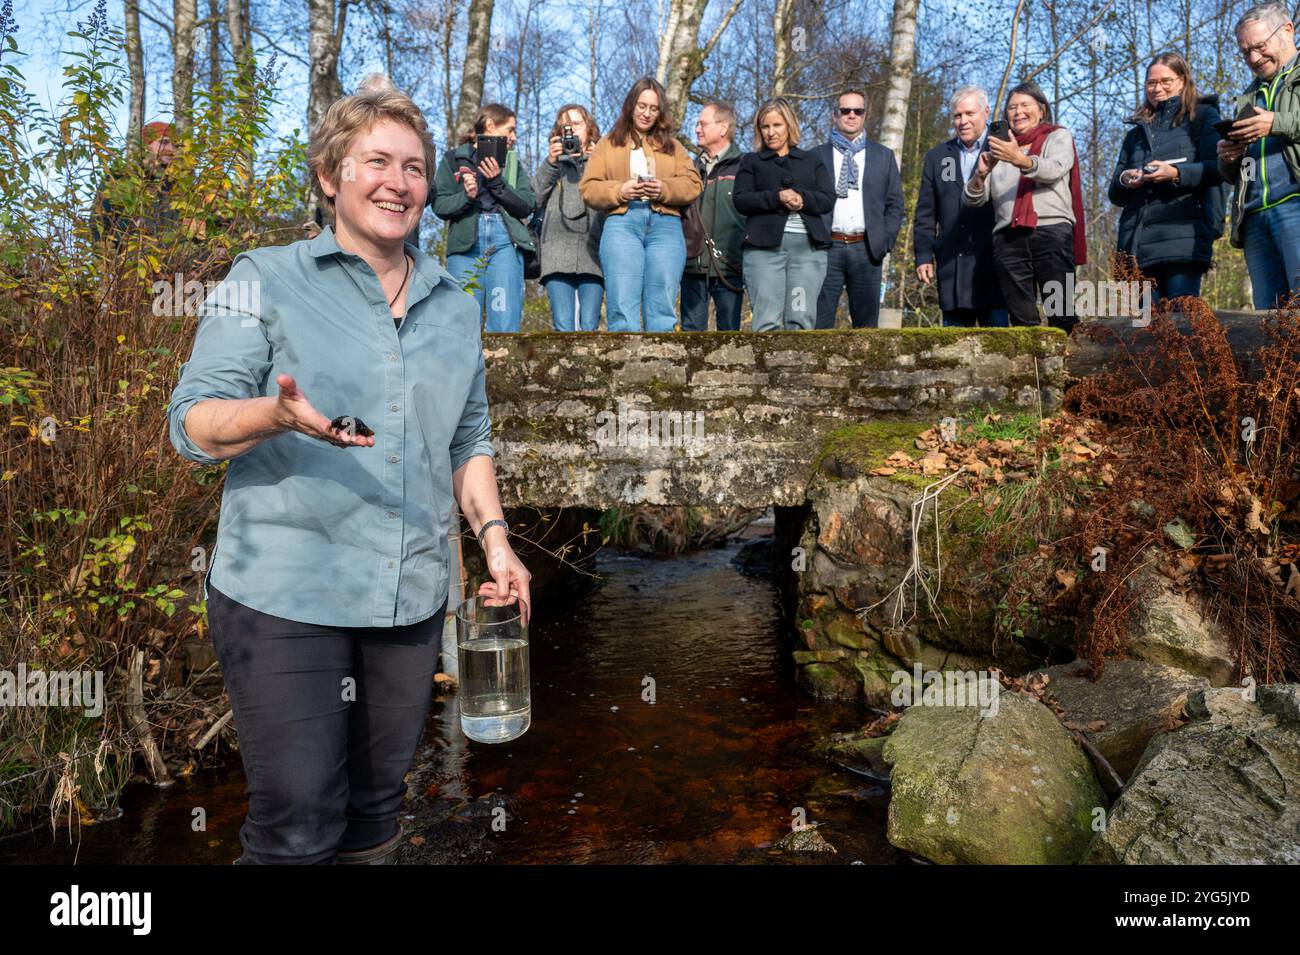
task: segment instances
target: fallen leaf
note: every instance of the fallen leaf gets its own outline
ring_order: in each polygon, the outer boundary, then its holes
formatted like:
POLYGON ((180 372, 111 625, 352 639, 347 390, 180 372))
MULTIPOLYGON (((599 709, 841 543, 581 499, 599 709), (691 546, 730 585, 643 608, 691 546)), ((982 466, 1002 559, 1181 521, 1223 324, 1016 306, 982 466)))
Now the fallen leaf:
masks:
POLYGON ((1246 529, 1251 532, 1267 535, 1271 530, 1264 522, 1263 518, 1264 510, 1262 502, 1256 497, 1252 495, 1250 499, 1250 507, 1246 519, 1246 529))
POLYGON ((920 462, 922 473, 926 475, 936 475, 948 468, 948 456, 945 452, 932 451, 924 455, 920 462))
POLYGON ((1188 525, 1180 518, 1176 518, 1164 526, 1164 532, 1177 546, 1183 549, 1189 549, 1195 546, 1196 536, 1188 525))

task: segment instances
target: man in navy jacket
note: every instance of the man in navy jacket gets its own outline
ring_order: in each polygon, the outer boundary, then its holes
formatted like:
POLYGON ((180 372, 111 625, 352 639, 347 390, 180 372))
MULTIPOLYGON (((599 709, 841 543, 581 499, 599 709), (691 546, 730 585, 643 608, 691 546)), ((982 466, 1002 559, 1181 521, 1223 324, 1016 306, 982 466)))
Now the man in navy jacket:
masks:
POLYGON ((937 281, 944 326, 1008 326, 1008 316, 992 266, 993 203, 973 207, 962 203, 962 189, 977 164, 979 153, 986 148, 990 110, 985 90, 975 86, 960 87, 949 101, 956 137, 926 152, 914 219, 914 245, 918 279, 927 285, 937 281))
POLYGON ((833 211, 822 217, 832 238, 826 276, 818 297, 816 328, 833 328, 841 290, 847 289, 853 328, 877 327, 878 321, 883 260, 892 249, 903 219, 903 198, 898 164, 891 150, 867 139, 865 132, 865 95, 856 89, 840 93, 833 114, 834 129, 830 141, 816 148, 836 185, 837 200, 833 211))

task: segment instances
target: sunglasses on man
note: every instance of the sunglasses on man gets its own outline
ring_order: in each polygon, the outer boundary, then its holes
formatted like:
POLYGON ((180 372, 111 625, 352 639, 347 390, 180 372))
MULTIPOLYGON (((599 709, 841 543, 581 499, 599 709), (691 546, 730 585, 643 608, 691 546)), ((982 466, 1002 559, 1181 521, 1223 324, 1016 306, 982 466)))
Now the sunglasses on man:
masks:
POLYGON ((861 116, 865 114, 865 107, 858 108, 854 107, 839 107, 838 111, 840 115, 857 115, 861 116))

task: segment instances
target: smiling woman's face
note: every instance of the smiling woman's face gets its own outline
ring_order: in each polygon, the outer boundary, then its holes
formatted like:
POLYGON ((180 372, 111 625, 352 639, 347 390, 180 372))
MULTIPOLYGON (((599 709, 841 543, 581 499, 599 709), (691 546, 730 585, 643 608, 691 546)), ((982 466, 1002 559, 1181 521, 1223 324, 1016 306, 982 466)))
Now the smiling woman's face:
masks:
POLYGON ((428 193, 428 182, 423 149, 418 135, 407 125, 383 118, 370 131, 357 135, 344 159, 336 181, 322 180, 325 193, 334 197, 338 231, 377 247, 400 245, 420 218, 428 193))
POLYGON ((1036 99, 1026 94, 1016 93, 1010 97, 1008 102, 1007 115, 1012 130, 1018 134, 1032 128, 1042 122, 1043 112, 1042 108, 1036 99))

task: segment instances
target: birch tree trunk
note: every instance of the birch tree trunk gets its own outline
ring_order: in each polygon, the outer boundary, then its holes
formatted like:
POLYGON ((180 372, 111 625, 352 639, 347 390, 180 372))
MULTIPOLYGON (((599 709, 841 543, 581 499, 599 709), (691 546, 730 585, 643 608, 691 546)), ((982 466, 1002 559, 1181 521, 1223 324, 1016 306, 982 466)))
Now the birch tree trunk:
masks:
POLYGON ((454 145, 457 135, 454 106, 452 99, 453 84, 452 65, 456 22, 459 4, 454 0, 446 5, 445 18, 441 23, 440 50, 443 71, 443 80, 442 87, 444 122, 449 145, 454 145))
POLYGON ((660 41, 656 78, 665 88, 673 122, 680 123, 684 114, 690 88, 696 78, 703 73, 703 61, 698 44, 699 29, 707 0, 671 0, 667 20, 660 41))
POLYGON ((775 41, 771 86, 774 96, 781 96, 785 91, 790 52, 789 23, 795 0, 777 0, 773 16, 773 34, 775 41))
POLYGON ((335 0, 307 0, 309 33, 308 46, 310 64, 309 77, 308 120, 309 129, 314 128, 330 105, 343 95, 338 71, 338 60, 346 24, 347 9, 351 0, 341 0, 336 4, 335 0))
MULTIPOLYGON (((251 39, 251 27, 247 0, 225 0, 224 18, 231 49, 232 62, 235 69, 241 75, 253 69, 251 39)), ((251 181, 255 157, 251 144, 249 149, 243 154, 240 165, 240 170, 245 182, 251 181)), ((254 92, 240 103, 240 108, 248 115, 253 109, 258 93, 254 92)))
POLYGON ((891 28, 891 49, 889 65, 889 78, 881 129, 880 142, 893 152, 900 168, 903 168, 902 154, 915 61, 918 0, 894 0, 891 28))
POLYGON ((232 61, 237 65, 241 62, 250 46, 250 24, 247 6, 247 0, 226 0, 225 13, 226 26, 231 49, 232 61))
POLYGON ((490 44, 494 0, 470 0, 468 15, 468 35, 461 79, 461 91, 456 114, 455 126, 452 132, 454 140, 470 129, 481 105, 490 44))
POLYGON ((685 115, 693 83, 704 71, 705 60, 742 4, 743 0, 734 0, 710 38, 701 48, 699 41, 699 33, 702 19, 708 0, 670 0, 669 12, 660 41, 656 78, 665 88, 674 124, 680 124, 685 115))
POLYGON ((140 143, 144 119, 146 87, 140 29, 140 15, 139 0, 124 0, 125 24, 125 47, 130 83, 127 142, 135 144, 140 143))
POLYGON ((219 0, 208 0, 208 15, 206 19, 208 30, 207 46, 209 75, 208 80, 208 90, 214 90, 220 85, 221 77, 221 61, 220 48, 221 20, 219 8, 219 0))
POLYGON ((589 0, 588 27, 590 90, 590 106, 593 116, 597 114, 599 65, 598 56, 601 28, 602 0, 589 0))
POLYGON ((194 40, 197 28, 197 0, 173 0, 173 67, 172 80, 174 123, 178 131, 186 131, 191 124, 193 81, 195 58, 194 40))
MULTIPOLYGON (((918 0, 894 0, 891 28, 891 47, 888 76, 888 83, 880 136, 880 142, 893 153, 900 170, 905 168, 903 161, 903 151, 916 53, 916 39, 918 0)), ((892 255, 886 255, 882 265, 882 282, 888 287, 892 270, 892 255)), ((905 275, 899 283, 899 304, 906 279, 905 275)))

